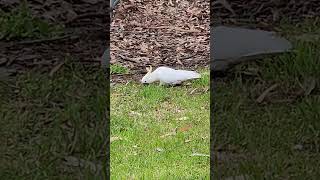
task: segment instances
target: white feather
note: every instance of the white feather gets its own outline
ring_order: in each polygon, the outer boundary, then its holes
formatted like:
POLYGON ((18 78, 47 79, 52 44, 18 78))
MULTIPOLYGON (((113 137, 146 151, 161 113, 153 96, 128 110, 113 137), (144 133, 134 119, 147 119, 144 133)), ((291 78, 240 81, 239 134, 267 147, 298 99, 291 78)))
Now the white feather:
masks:
POLYGON ((165 67, 158 67, 155 71, 151 72, 152 71, 149 72, 142 78, 141 83, 152 83, 158 81, 160 81, 160 84, 172 84, 170 85, 178 84, 182 83, 184 81, 194 79, 201 78, 201 75, 198 73, 194 71, 182 70, 176 70, 171 68, 165 67))

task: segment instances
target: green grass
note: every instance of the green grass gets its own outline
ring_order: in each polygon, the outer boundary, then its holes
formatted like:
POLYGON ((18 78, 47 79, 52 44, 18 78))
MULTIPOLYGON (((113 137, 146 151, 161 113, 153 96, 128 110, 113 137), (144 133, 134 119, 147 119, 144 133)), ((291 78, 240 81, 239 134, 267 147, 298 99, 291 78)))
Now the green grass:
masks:
POLYGON ((59 25, 54 25, 35 17, 31 14, 31 10, 27 7, 27 3, 25 1, 24 3, 20 3, 19 7, 9 12, 5 12, 0 9, 0 40, 5 40, 30 39, 34 39, 49 38, 58 36, 63 33, 63 27, 59 25))
POLYGON ((110 67, 110 74, 124 74, 128 73, 129 70, 125 67, 119 64, 112 64, 110 67))
POLYGON ((111 144, 111 179, 128 179, 132 178, 137 179, 209 179, 209 157, 191 156, 194 153, 209 154, 209 142, 210 136, 209 127, 209 75, 208 71, 203 71, 203 78, 192 82, 192 84, 186 86, 170 87, 158 86, 158 84, 150 85, 146 86, 135 83, 123 84, 118 84, 111 88, 111 135, 112 139, 116 139, 111 144))
POLYGON ((102 70, 75 65, 71 63, 66 63, 53 77, 35 72, 29 72, 19 76, 14 79, 0 82, 0 140, 1 144, 0 151, 0 176, 4 179, 72 179, 76 178, 85 179, 100 179, 105 177, 105 173, 107 154, 106 149, 108 133, 108 122, 106 118, 106 109, 108 102, 108 83, 105 74, 102 70), (77 160, 84 160, 83 166, 95 166, 103 169, 96 172, 88 167, 78 167, 77 160), (70 156, 74 158, 67 161, 64 159, 70 156))
MULTIPOLYGON (((219 156, 214 169, 215 177, 219 179, 234 176, 248 175, 253 179, 317 179, 320 175, 318 170, 320 155, 320 79, 320 65, 319 40, 311 41, 294 41, 294 49, 292 53, 237 66, 227 78, 214 80, 215 89, 212 95, 214 100, 214 111, 213 115, 215 119, 214 130, 215 138, 215 153, 219 156), (268 88, 275 84, 279 85, 267 95, 262 103, 258 103, 256 99, 268 88)), ((310 32, 319 35, 318 27, 306 27, 301 29, 301 33, 310 32)), ((295 28, 290 29, 298 34, 295 28)))

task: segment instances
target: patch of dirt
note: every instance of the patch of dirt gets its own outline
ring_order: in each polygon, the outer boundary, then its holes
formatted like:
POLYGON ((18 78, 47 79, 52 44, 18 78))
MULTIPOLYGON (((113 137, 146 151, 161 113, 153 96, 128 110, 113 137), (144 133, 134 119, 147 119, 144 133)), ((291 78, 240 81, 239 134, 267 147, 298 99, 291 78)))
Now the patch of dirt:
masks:
POLYGON ((210 48, 209 43, 209 24, 210 20, 209 13, 209 2, 204 0, 190 1, 192 0, 168 1, 161 0, 153 1, 149 0, 145 1, 140 1, 122 0, 117 7, 115 13, 111 27, 111 40, 110 44, 111 64, 120 64, 130 69, 131 73, 136 74, 136 76, 111 76, 114 82, 125 79, 140 79, 146 71, 144 68, 150 65, 155 68, 161 66, 166 66, 185 69, 195 69, 209 65, 209 52, 210 48))
POLYGON ((308 1, 300 0, 249 0, 245 1, 241 0, 217 0, 210 4, 211 16, 214 18, 211 18, 211 24, 221 24, 244 25, 250 25, 254 24, 255 26, 264 27, 269 27, 279 23, 281 19, 285 17, 290 23, 296 23, 300 22, 305 19, 312 18, 318 18, 320 15, 320 1, 316 0, 310 0, 308 1))
MULTIPOLYGON (((6 61, 0 64, 0 67, 10 69, 14 69, 18 72, 23 72, 32 69, 36 69, 45 72, 49 71, 60 63, 65 61, 67 55, 75 61, 81 63, 91 66, 100 66, 100 58, 109 43, 109 15, 108 17, 109 2, 102 0, 82 0, 74 2, 70 0, 39 0, 35 1, 28 1, 28 5, 32 11, 33 15, 55 24, 65 24, 66 32, 65 36, 55 39, 39 40, 41 41, 33 40, 4 41, 0 42, 0 59, 5 59, 6 61)), ((18 6, 20 1, 6 1, 2 0, 0 3, 0 8, 5 11, 18 6)))

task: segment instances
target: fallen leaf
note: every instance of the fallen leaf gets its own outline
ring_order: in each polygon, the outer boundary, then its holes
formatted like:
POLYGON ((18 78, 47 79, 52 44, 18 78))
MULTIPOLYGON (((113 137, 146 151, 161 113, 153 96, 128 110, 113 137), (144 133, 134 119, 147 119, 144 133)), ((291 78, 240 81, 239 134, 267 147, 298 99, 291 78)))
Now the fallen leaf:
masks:
POLYGON ((261 103, 262 103, 266 96, 273 90, 278 87, 278 84, 275 84, 273 85, 264 91, 256 100, 256 102, 261 103))
POLYGON ((160 138, 164 138, 169 136, 173 136, 176 135, 176 131, 172 132, 171 132, 164 135, 160 136, 160 138))
POLYGON ((177 120, 183 121, 181 120, 185 121, 183 120, 188 120, 188 117, 182 117, 177 120))
POLYGON ((183 66, 184 66, 184 65, 180 59, 176 59, 178 63, 179 64, 183 66))
POLYGON ((163 152, 164 150, 160 148, 156 148, 156 151, 159 152, 163 152))
POLYGON ((198 88, 194 88, 196 89, 193 89, 190 93, 191 96, 198 88))
POLYGON ((210 157, 210 155, 206 154, 197 153, 193 153, 192 155, 191 153, 191 156, 195 156, 206 157, 210 157))
POLYGON ((178 129, 179 132, 185 132, 191 129, 192 125, 187 125, 178 129))
POLYGON ((132 111, 128 114, 130 115, 133 116, 141 116, 142 114, 138 112, 132 111))
POLYGON ((311 93, 316 87, 316 79, 312 77, 308 77, 310 78, 306 78, 303 83, 302 87, 304 91, 304 95, 306 96, 311 94, 311 93))
POLYGON ((65 62, 62 62, 58 64, 50 71, 49 76, 51 77, 61 68, 64 63, 65 62))
POLYGON ((295 150, 299 150, 299 151, 303 150, 303 145, 299 144, 296 145, 292 148, 295 150))
POLYGON ((110 143, 115 141, 122 140, 122 138, 120 137, 110 137, 110 143))

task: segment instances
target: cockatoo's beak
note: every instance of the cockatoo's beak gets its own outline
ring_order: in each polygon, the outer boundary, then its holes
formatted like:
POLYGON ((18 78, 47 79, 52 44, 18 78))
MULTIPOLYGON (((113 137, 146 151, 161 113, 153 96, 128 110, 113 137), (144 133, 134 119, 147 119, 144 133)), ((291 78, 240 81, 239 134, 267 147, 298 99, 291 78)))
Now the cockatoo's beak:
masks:
POLYGON ((151 75, 152 71, 152 66, 150 66, 148 67, 150 68, 146 67, 147 73, 140 81, 141 83, 145 85, 150 83, 150 77, 149 76, 151 75))

